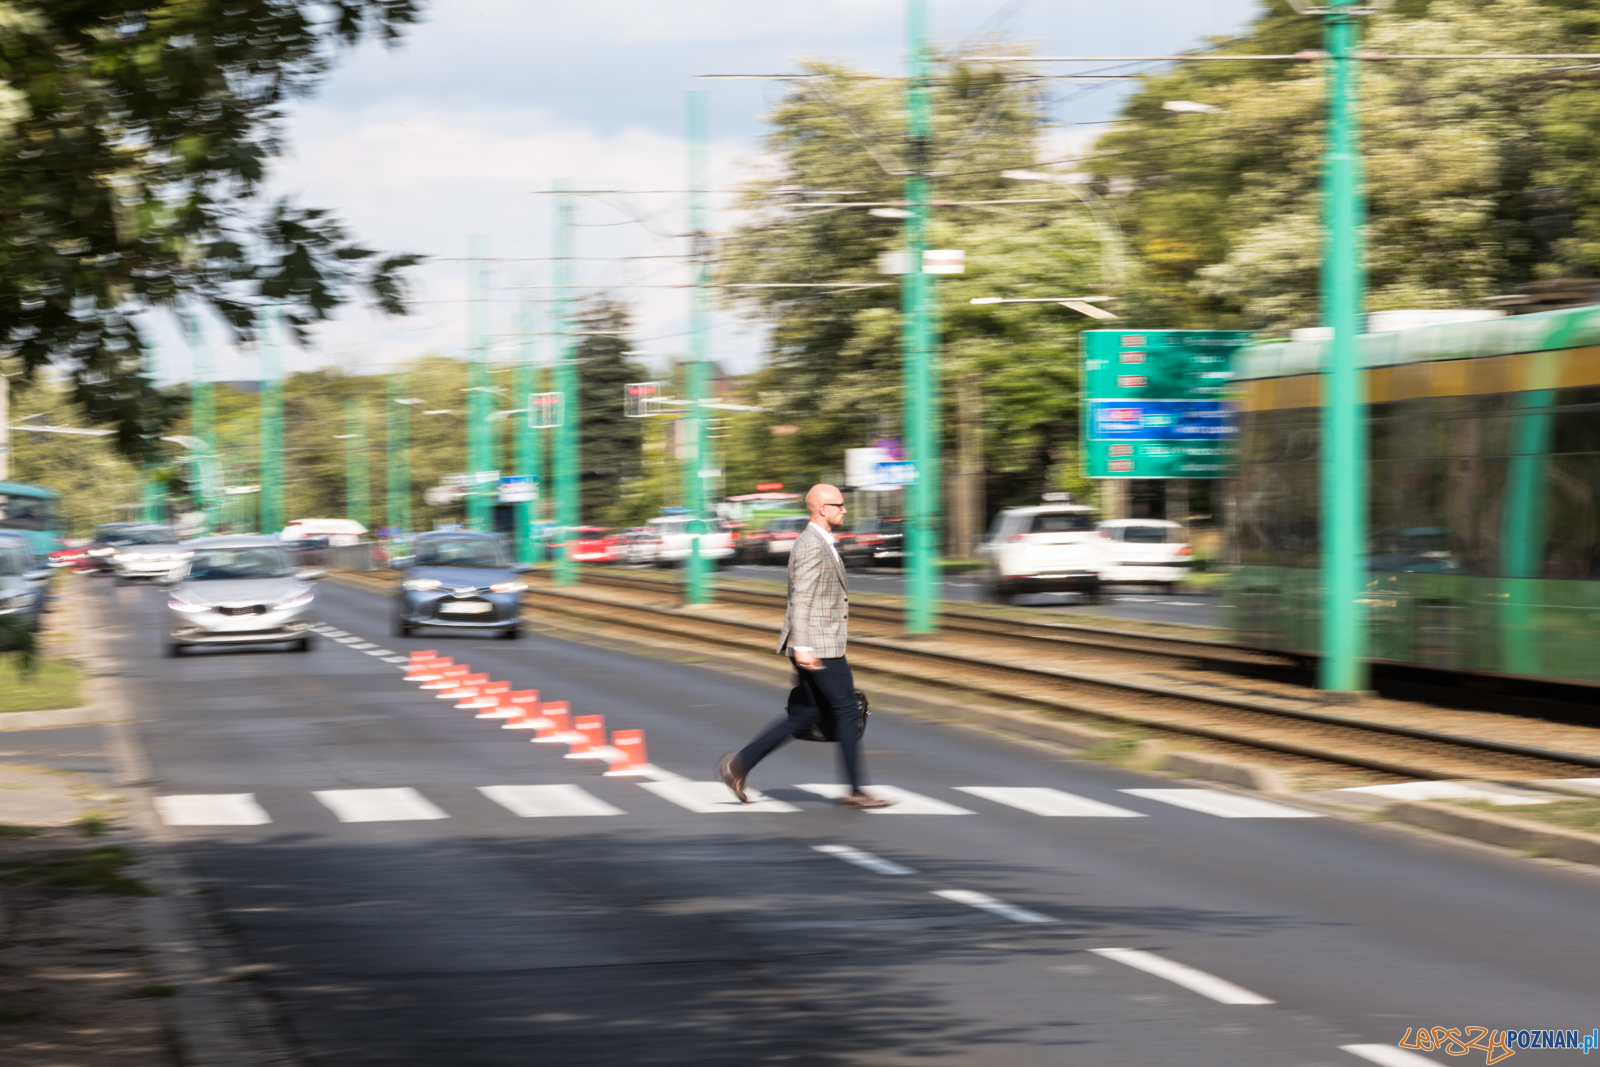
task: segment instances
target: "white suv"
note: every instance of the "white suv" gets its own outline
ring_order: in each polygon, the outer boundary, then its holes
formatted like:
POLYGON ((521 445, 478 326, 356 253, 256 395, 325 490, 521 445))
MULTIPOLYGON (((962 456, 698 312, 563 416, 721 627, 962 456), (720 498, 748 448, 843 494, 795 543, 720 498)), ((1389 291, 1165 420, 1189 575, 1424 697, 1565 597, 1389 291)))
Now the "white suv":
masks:
POLYGON ((1082 594, 1088 603, 1097 603, 1100 598, 1104 540, 1097 532, 1094 509, 1083 505, 1053 504, 1040 506, 1007 508, 997 515, 982 549, 989 558, 994 594, 1003 604, 1016 594, 1070 592, 1082 594))
POLYGON ((1099 523, 1100 534, 1106 539, 1107 564, 1101 578, 1108 584, 1135 584, 1156 585, 1170 593, 1188 576, 1193 560, 1192 548, 1185 540, 1183 527, 1176 522, 1148 519, 1127 519, 1099 523))
POLYGON ((703 525, 687 517, 672 516, 648 520, 648 525, 660 533, 659 549, 654 560, 657 566, 668 567, 688 559, 697 540, 699 544, 699 554, 702 559, 721 561, 729 559, 733 554, 732 535, 719 520, 705 520, 703 525), (697 533, 695 529, 704 529, 704 533, 697 533))

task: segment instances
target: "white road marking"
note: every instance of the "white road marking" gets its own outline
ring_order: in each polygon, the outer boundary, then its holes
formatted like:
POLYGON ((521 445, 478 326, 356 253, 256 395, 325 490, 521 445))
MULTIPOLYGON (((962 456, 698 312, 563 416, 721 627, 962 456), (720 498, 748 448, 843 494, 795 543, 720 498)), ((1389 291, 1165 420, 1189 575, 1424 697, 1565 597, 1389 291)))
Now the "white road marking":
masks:
POLYGON ((745 790, 753 802, 741 805, 722 782, 684 781, 639 782, 641 787, 679 806, 696 813, 729 813, 796 812, 802 809, 785 802, 771 799, 753 789, 745 790))
POLYGON ((1439 1061, 1390 1045, 1369 1044, 1339 1046, 1343 1050, 1382 1067, 1437 1067, 1439 1061))
POLYGON ((176 795, 157 796, 154 801, 158 813, 165 825, 175 826, 263 825, 272 821, 266 811, 257 803, 253 794, 176 795))
MULTIPOLYGON (((890 785, 867 785, 866 792, 894 802, 892 807, 877 809, 868 809, 868 814, 911 814, 958 815, 975 814, 969 810, 926 796, 890 785)), ((847 786, 842 784, 801 784, 797 788, 831 799, 837 799, 846 795, 849 791, 847 786)))
POLYGON ((338 638, 350 636, 343 631, 331 627, 327 627, 321 631, 328 636, 338 638))
POLYGON ((362 642, 359 637, 344 636, 333 638, 339 643, 347 645, 351 645, 362 642))
POLYGON ((1098 948, 1089 951, 1164 979, 1214 1000, 1227 1004, 1254 1005, 1267 1005, 1275 1002, 1232 983, 1189 966, 1146 951, 1123 948, 1098 948))
POLYGON ((404 656, 399 656, 387 658, 383 661, 395 664, 409 664, 409 658, 404 656))
POLYGON ((477 787, 480 793, 518 816, 532 818, 545 817, 613 816, 626 814, 622 810, 590 794, 579 786, 570 784, 552 784, 548 785, 506 785, 477 787))
POLYGON ((826 844, 811 846, 816 851, 834 856, 844 861, 880 874, 896 876, 916 874, 916 870, 882 858, 871 853, 845 845, 826 844))
POLYGON ((365 650, 365 654, 377 657, 386 657, 394 655, 391 650, 378 648, 374 649, 365 650))
POLYGON ((341 822, 362 822, 407 821, 445 819, 449 816, 415 790, 407 787, 403 788, 314 791, 313 795, 334 813, 341 822))
POLYGON ((1205 789, 1124 789, 1120 792, 1223 818, 1321 818, 1321 814, 1244 796, 1205 789))
POLYGON ((369 642, 359 641, 356 643, 351 643, 350 647, 356 650, 365 651, 371 649, 375 649, 377 646, 369 642))
POLYGON ((1140 813, 1052 788, 1036 787, 955 787, 957 790, 1041 816, 1052 817, 1145 817, 1140 813))
POLYGON ((1024 923, 1051 923, 1057 921, 1050 917, 1006 902, 980 892, 956 889, 932 891, 934 895, 996 914, 1015 922, 1024 923))
POLYGON ((1558 798, 1546 795, 1518 794, 1487 789, 1469 782, 1445 781, 1418 781, 1375 786, 1346 788, 1339 792, 1360 793, 1401 800, 1461 799, 1481 801, 1506 806, 1549 803, 1558 798))

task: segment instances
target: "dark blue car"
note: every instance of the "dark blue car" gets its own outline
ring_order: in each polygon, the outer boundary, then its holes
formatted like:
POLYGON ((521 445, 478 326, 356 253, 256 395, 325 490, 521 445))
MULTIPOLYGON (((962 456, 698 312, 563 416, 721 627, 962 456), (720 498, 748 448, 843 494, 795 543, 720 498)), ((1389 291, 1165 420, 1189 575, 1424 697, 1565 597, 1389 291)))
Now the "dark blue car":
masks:
POLYGON ((419 626, 467 630, 498 630, 505 639, 516 639, 520 634, 520 597, 526 586, 518 577, 529 569, 512 562, 501 538, 494 534, 466 532, 433 532, 416 537, 412 556, 396 559, 393 565, 403 573, 396 604, 393 627, 395 636, 407 636, 419 626))

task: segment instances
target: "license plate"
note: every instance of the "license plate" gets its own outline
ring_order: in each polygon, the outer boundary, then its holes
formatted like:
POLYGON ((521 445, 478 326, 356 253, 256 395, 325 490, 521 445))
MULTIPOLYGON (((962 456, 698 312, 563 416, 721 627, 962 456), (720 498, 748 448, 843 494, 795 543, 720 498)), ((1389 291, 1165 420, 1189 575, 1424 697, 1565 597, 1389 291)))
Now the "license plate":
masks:
POLYGON ((454 614, 479 614, 492 612, 493 608, 492 604, 481 602, 447 602, 440 606, 441 613, 454 614))

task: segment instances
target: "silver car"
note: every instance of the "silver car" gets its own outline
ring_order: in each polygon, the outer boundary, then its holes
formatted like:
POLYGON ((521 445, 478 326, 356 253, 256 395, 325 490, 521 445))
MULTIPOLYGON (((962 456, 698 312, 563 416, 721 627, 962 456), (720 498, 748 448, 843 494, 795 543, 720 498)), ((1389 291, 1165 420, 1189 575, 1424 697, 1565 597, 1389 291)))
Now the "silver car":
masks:
POLYGON ((188 549, 171 526, 146 525, 119 532, 116 536, 119 542, 110 558, 119 583, 126 583, 139 579, 159 579, 176 573, 186 557, 188 549))
POLYGON ((176 658, 190 645, 290 643, 299 651, 310 651, 316 639, 305 616, 314 601, 314 581, 325 574, 320 570, 295 570, 287 552, 275 538, 260 536, 222 536, 189 541, 183 546, 189 554, 181 571, 159 582, 169 589, 167 605, 169 620, 166 654, 176 658))

